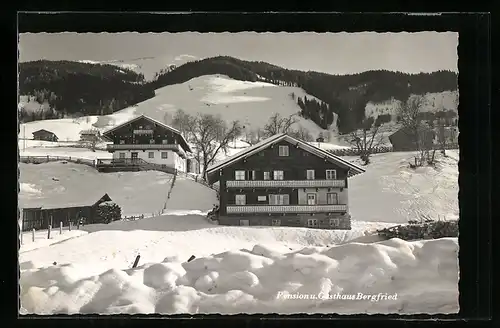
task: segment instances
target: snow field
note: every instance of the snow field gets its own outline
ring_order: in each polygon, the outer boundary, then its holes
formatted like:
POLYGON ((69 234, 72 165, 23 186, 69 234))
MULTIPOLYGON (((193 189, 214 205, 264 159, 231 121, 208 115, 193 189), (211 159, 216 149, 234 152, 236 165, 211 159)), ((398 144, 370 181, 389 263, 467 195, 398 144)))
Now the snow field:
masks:
POLYGON ((257 245, 247 249, 233 250, 185 262, 185 258, 170 256, 158 263, 147 263, 133 269, 115 268, 97 275, 88 275, 82 266, 68 264, 51 266, 40 269, 31 269, 27 263, 21 277, 21 303, 27 312, 40 314, 61 313, 98 313, 102 314, 133 313, 220 313, 224 314, 247 313, 339 313, 343 314, 366 313, 447 313, 458 311, 458 265, 457 261, 458 243, 456 238, 445 238, 436 240, 408 242, 397 239, 368 244, 353 243, 328 247, 308 247, 294 250, 278 245, 269 246, 257 245), (382 300, 377 302, 366 300, 340 300, 323 297, 327 295, 358 293, 371 294, 396 294, 396 300, 382 300), (289 299, 276 297, 284 294, 321 295, 314 299, 289 299))

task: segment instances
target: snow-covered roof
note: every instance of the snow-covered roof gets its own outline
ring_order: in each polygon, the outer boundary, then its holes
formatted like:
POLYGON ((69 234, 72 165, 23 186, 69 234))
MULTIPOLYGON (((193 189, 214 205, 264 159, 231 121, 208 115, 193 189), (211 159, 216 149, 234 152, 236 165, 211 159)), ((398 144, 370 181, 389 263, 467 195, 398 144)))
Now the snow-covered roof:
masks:
POLYGON ((320 157, 325 158, 349 169, 349 177, 365 172, 365 170, 333 154, 308 143, 293 137, 284 133, 277 134, 239 152, 208 168, 207 175, 213 174, 217 170, 224 168, 241 159, 253 155, 277 142, 284 140, 299 147, 308 152, 320 157))
POLYGON ((189 152, 193 152, 192 151, 189 145, 179 130, 176 129, 159 121, 152 118, 143 114, 140 115, 132 119, 114 127, 108 130, 103 133, 103 136, 107 136, 112 132, 135 121, 136 121, 141 118, 143 118, 150 121, 179 135, 187 147, 189 152))
POLYGON ((39 132, 44 132, 54 135, 56 134, 52 132, 45 129, 42 129, 32 132, 32 134, 41 133, 39 132))
POLYGON ((103 199, 107 201, 111 201, 111 199, 107 193, 103 195, 97 196, 93 195, 88 197, 84 197, 84 196, 77 192, 65 192, 64 196, 60 197, 52 197, 47 199, 41 198, 23 201, 21 203, 21 207, 26 208, 31 208, 52 209, 63 208, 80 207, 91 206, 95 204, 100 200, 103 199))

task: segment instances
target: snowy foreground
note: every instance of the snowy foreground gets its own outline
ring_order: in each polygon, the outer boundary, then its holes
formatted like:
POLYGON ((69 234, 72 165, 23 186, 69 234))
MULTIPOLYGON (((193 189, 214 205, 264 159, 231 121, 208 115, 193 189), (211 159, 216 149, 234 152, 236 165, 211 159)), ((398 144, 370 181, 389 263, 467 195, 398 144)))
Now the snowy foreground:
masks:
POLYGON ((304 247, 296 250, 276 245, 272 247, 257 244, 253 248, 228 251, 187 262, 186 258, 168 257, 161 262, 145 264, 133 269, 114 268, 97 275, 90 275, 85 271, 93 263, 55 265, 46 268, 30 270, 26 262, 21 277, 21 302, 25 312, 42 314, 61 313, 98 313, 103 314, 132 313, 160 313, 164 314, 183 313, 329 313, 351 314, 356 313, 450 313, 458 311, 458 267, 457 260, 458 244, 456 238, 444 238, 436 240, 411 242, 394 239, 377 243, 351 243, 329 247, 304 247))

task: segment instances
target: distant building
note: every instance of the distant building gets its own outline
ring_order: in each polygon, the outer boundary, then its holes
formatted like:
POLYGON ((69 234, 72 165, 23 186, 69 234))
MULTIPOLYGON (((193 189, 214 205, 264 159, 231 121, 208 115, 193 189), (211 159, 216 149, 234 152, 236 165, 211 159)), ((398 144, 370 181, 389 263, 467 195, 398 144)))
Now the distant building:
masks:
MULTIPOLYGON (((389 136, 389 139, 392 145, 393 151, 413 151, 418 150, 414 135, 410 129, 403 127, 389 136)), ((424 147, 428 148, 432 148, 433 146, 436 133, 431 129, 426 127, 422 127, 419 131, 419 135, 420 141, 424 147)))
POLYGON ((113 143, 107 146, 107 150, 113 154, 113 158, 109 163, 105 160, 98 160, 98 164, 125 168, 128 167, 148 167, 149 163, 151 168, 159 168, 164 167, 183 172, 191 172, 194 166, 198 172, 197 164, 195 160, 192 156, 190 146, 179 131, 165 124, 144 115, 142 115, 106 131, 102 136, 113 143))
POLYGON ((290 226, 329 229, 351 229, 348 202, 348 178, 364 172, 361 168, 313 145, 285 134, 278 134, 256 144, 229 158, 207 169, 207 180, 209 184, 219 183, 220 202, 218 212, 219 224, 238 225, 290 226))
POLYGON ((97 207, 104 202, 112 201, 107 193, 98 199, 84 199, 77 201, 73 201, 63 202, 61 199, 51 203, 45 203, 42 201, 37 207, 32 204, 28 207, 24 207, 22 213, 22 230, 25 231, 44 229, 48 229, 49 224, 54 228, 60 227, 60 222, 62 222, 64 226, 69 226, 70 220, 74 225, 81 218, 85 218, 86 224, 91 224, 98 221, 97 207))
POLYGON ((53 132, 43 129, 31 133, 33 134, 33 139, 36 140, 40 140, 56 142, 58 141, 58 138, 53 132))
POLYGON ((99 140, 101 137, 100 131, 99 130, 95 130, 92 129, 88 130, 84 130, 80 131, 80 141, 92 141, 99 140))

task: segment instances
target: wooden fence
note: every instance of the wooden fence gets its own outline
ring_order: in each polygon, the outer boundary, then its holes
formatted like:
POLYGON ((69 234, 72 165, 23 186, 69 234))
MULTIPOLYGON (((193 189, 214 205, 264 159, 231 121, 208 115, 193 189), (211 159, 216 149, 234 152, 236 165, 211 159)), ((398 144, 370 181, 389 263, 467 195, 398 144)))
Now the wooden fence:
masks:
POLYGON ((94 160, 81 158, 77 157, 67 156, 52 156, 49 155, 45 156, 20 156, 20 162, 25 163, 39 164, 43 163, 59 161, 66 161, 81 164, 87 165, 92 167, 96 167, 96 161, 94 160))
MULTIPOLYGON (((327 150, 331 153, 337 156, 358 156, 360 155, 360 151, 354 148, 349 148, 347 149, 343 149, 327 150)), ((394 152, 398 152, 394 150, 393 150, 392 146, 383 146, 381 147, 377 147, 373 148, 371 153, 374 154, 383 153, 394 152)), ((447 150, 455 149, 459 149, 459 144, 457 143, 450 143, 452 144, 447 144, 444 148, 447 150)), ((440 150, 442 148, 439 146, 437 146, 436 150, 440 150)), ((408 151, 417 151, 417 149, 413 149, 408 151)))

